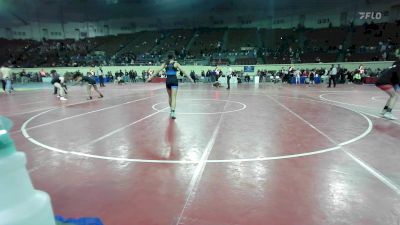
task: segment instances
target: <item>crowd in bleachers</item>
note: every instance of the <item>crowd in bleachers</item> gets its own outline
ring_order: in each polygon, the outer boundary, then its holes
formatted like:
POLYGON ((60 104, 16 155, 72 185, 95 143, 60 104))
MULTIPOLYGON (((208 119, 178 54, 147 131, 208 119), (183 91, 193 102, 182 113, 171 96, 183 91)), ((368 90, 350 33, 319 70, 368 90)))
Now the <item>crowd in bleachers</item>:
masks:
POLYGON ((364 24, 363 26, 352 27, 351 31, 352 33, 352 44, 346 52, 346 56, 345 61, 355 61, 362 60, 367 61, 390 60, 394 60, 392 53, 396 47, 400 46, 400 21, 396 21, 396 23, 388 23, 376 24, 372 23, 368 24, 364 24))
POLYGON ((91 38, 76 40, 69 39, 61 40, 48 40, 44 39, 40 41, 24 40, 12 40, 0 39, 0 63, 6 62, 16 67, 47 67, 105 65, 156 65, 160 63, 168 52, 173 51, 182 62, 206 61, 210 65, 220 65, 237 64, 241 65, 262 63, 271 64, 280 64, 321 62, 393 60, 393 52, 400 44, 400 20, 394 23, 366 24, 359 26, 332 27, 316 29, 308 29, 301 27, 290 29, 258 29, 252 28, 234 29, 212 28, 192 30, 188 29, 157 31, 144 31, 132 34, 91 38))
POLYGON ((223 29, 200 29, 194 36, 194 40, 190 49, 188 49, 188 55, 191 57, 210 57, 212 53, 217 52, 221 52, 222 48, 223 37, 225 30, 223 29))

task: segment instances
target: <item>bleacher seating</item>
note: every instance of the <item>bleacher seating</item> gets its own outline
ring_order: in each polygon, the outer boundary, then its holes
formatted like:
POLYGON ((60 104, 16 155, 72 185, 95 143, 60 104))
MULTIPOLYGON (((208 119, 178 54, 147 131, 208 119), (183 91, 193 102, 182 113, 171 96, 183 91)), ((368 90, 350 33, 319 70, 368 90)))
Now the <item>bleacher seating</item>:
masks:
POLYGON ((129 52, 137 55, 142 54, 149 53, 153 49, 156 44, 156 40, 158 40, 161 38, 161 34, 159 32, 155 31, 144 31, 137 33, 133 34, 133 40, 124 48, 120 51, 121 54, 129 52))
POLYGON ((221 58, 217 59, 211 59, 210 61, 210 65, 214 66, 221 65, 229 65, 230 63, 229 59, 225 58, 221 58))
POLYGON ((251 28, 247 29, 230 29, 229 32, 227 47, 227 51, 230 52, 240 52, 242 47, 257 47, 257 36, 256 29, 254 28, 251 28))
POLYGON ((289 46, 293 48, 297 48, 299 44, 297 37, 296 39, 297 31, 293 29, 261 29, 260 32, 264 47, 267 49, 279 49, 288 48, 289 46))
POLYGON ((400 22, 394 23, 367 24, 360 26, 350 26, 339 28, 334 27, 315 29, 262 29, 258 31, 254 28, 237 28, 233 29, 219 28, 202 28, 195 31, 190 29, 181 29, 158 31, 144 31, 131 34, 90 38, 78 40, 43 40, 39 41, 27 40, 12 40, 0 39, 0 63, 8 61, 16 66, 23 67, 79 66, 96 64, 115 65, 158 64, 164 57, 167 52, 174 51, 182 62, 198 62, 202 64, 206 62, 213 65, 218 64, 255 64, 259 63, 276 64, 323 62, 334 62, 338 60, 353 61, 394 60, 394 50, 400 46, 400 22), (260 35, 261 43, 259 43, 257 31, 260 35), (228 34, 225 41, 224 34, 228 34))
POLYGON ((24 58, 23 53, 29 49, 33 45, 37 42, 36 41, 28 40, 9 40, 1 38, 0 39, 0 63, 6 62, 7 61, 11 61, 11 62, 19 65, 23 64, 24 58))
POLYGON ((186 49, 186 47, 193 35, 193 31, 188 29, 183 29, 179 30, 172 30, 164 34, 159 42, 156 46, 153 51, 154 53, 158 53, 160 55, 164 54, 169 51, 174 51, 179 54, 184 50, 185 53, 186 49))
POLYGON ((321 29, 309 29, 305 30, 304 34, 306 38, 305 45, 305 51, 308 52, 328 52, 328 51, 332 52, 338 50, 339 45, 342 45, 345 40, 347 32, 344 28, 323 28, 321 29))
POLYGON ((134 37, 134 35, 130 34, 120 34, 122 35, 113 36, 109 36, 102 38, 101 39, 102 44, 97 47, 94 51, 102 51, 104 52, 108 55, 115 55, 118 51, 126 46, 134 37))
POLYGON ((364 24, 363 26, 359 26, 353 27, 352 31, 351 50, 346 59, 348 61, 366 61, 387 60, 393 60, 394 58, 392 53, 395 48, 400 46, 400 23, 387 23, 377 24, 371 23, 373 24, 364 24))
POLYGON ((219 45, 221 45, 223 40, 223 36, 225 31, 224 29, 203 29, 198 32, 198 36, 196 36, 194 41, 190 49, 188 54, 194 56, 199 57, 203 55, 210 55, 211 53, 220 51, 220 49, 219 45))
POLYGON ((321 62, 325 63, 330 62, 336 62, 337 58, 337 53, 333 53, 315 52, 307 52, 303 54, 302 53, 301 60, 302 62, 309 63, 314 63, 321 62))
POLYGON ((235 60, 235 64, 240 65, 253 65, 257 64, 257 58, 238 58, 235 60))
POLYGON ((380 57, 379 53, 354 53, 347 57, 346 56, 346 61, 351 62, 355 62, 359 61, 361 62, 372 61, 376 61, 380 60, 381 56, 380 57))

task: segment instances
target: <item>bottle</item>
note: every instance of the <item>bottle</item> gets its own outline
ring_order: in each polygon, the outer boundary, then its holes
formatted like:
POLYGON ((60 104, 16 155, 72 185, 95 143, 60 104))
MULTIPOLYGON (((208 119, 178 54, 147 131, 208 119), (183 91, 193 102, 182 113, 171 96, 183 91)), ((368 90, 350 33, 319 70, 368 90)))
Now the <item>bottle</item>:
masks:
POLYGON ((50 199, 47 193, 40 191, 34 189, 29 176, 26 166, 26 155, 22 152, 17 152, 14 144, 8 132, 12 126, 12 122, 7 118, 0 116, 0 201, 0 225, 55 225, 55 221, 50 199))

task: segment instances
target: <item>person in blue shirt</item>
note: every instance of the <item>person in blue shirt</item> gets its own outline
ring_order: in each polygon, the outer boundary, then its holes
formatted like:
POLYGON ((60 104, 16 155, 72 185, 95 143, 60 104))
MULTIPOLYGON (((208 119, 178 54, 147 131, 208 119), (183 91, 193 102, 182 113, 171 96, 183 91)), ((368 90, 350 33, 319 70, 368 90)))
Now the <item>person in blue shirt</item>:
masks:
POLYGON ((103 94, 99 91, 97 85, 96 86, 96 82, 92 77, 86 76, 84 76, 80 73, 78 72, 73 75, 73 80, 78 83, 79 82, 86 83, 88 97, 87 100, 92 100, 92 98, 91 89, 92 89, 99 94, 99 97, 97 98, 103 98, 103 94))
POLYGON ((170 113, 170 117, 173 119, 177 118, 176 117, 175 113, 176 103, 176 99, 178 88, 178 80, 177 76, 178 70, 189 79, 192 83, 194 82, 190 76, 183 70, 180 64, 176 61, 175 62, 175 58, 173 54, 169 54, 168 57, 167 61, 161 65, 161 68, 156 71, 148 78, 146 82, 150 82, 154 76, 156 76, 161 70, 165 69, 166 71, 166 87, 169 99, 170 113))

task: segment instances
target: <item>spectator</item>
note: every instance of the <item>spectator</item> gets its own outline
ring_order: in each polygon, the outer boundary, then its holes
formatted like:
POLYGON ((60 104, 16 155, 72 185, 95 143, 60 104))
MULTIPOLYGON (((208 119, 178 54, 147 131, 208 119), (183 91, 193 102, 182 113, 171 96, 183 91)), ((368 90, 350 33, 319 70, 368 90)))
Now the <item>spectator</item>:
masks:
POLYGON ((104 73, 102 68, 100 66, 99 69, 97 71, 97 76, 99 77, 99 81, 100 87, 105 87, 104 82, 104 73))
POLYGON ((331 86, 331 82, 333 81, 333 86, 335 89, 336 85, 337 69, 335 65, 333 63, 332 66, 329 72, 329 83, 328 88, 332 87, 331 86))

